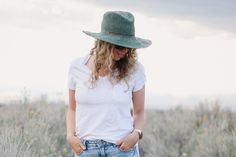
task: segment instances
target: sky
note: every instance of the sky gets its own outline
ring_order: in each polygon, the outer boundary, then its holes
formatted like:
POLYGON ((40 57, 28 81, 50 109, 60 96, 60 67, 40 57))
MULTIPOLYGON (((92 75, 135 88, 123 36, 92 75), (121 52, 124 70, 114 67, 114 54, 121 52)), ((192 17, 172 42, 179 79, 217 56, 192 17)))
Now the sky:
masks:
POLYGON ((157 0, 135 1, 81 0, 0 0, 0 98, 8 98, 23 92, 21 91, 26 89, 31 93, 56 93, 60 95, 67 92, 67 78, 68 68, 71 61, 76 58, 87 54, 94 43, 94 39, 83 34, 82 30, 94 32, 99 32, 101 20, 104 13, 109 10, 118 10, 129 11, 133 13, 135 17, 135 22, 136 36, 152 40, 152 45, 145 49, 138 50, 139 60, 144 66, 147 77, 146 89, 148 97, 153 97, 157 95, 168 95, 178 97, 183 97, 201 95, 207 96, 216 95, 232 95, 236 94, 236 75, 235 70, 236 64, 235 60, 236 56, 236 9, 236 1, 232 0, 227 0, 223 1, 219 0, 178 0, 180 1, 168 0, 163 1, 157 0))

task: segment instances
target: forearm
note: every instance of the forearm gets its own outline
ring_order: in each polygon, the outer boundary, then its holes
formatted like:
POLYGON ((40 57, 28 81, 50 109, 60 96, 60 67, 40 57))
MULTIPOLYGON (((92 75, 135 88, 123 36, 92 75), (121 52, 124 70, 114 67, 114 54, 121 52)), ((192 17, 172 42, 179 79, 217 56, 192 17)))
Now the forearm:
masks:
POLYGON ((134 119, 134 129, 138 129, 142 130, 144 126, 145 122, 144 112, 139 112, 141 113, 135 113, 133 117, 134 119))
POLYGON ((133 111, 134 125, 134 129, 138 129, 142 130, 144 126, 145 122, 145 114, 144 116, 145 112, 144 108, 145 98, 145 87, 142 88, 142 89, 136 92, 133 92, 133 99, 132 97, 133 103, 133 111))
POLYGON ((75 111, 69 108, 67 110, 66 122, 67 126, 67 136, 74 135, 75 129, 75 111))

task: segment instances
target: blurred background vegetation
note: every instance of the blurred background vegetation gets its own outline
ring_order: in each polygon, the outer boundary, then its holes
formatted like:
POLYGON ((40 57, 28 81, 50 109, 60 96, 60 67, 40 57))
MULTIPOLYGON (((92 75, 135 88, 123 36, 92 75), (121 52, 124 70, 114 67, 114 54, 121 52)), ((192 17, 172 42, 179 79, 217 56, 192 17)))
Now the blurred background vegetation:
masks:
MULTIPOLYGON (((141 157, 236 157, 236 114, 232 111, 221 108, 219 103, 217 101, 213 103, 204 102, 196 105, 194 109, 185 109, 180 106, 167 110, 146 110, 146 125, 144 131, 144 139, 140 141, 140 149, 141 157)), ((66 106, 65 102, 56 102, 58 103, 49 102, 42 96, 40 100, 30 101, 24 96, 20 102, 8 105, 1 104, 0 109, 0 156, 5 157, 72 157, 73 153, 66 141, 66 128, 65 124, 66 106)))

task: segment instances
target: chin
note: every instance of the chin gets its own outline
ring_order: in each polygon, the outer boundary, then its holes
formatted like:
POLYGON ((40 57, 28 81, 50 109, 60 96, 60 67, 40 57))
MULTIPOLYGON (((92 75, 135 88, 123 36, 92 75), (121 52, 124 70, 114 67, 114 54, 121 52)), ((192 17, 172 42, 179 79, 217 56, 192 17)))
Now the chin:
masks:
POLYGON ((113 57, 114 62, 115 61, 119 61, 121 58, 117 56, 115 57, 113 57))
POLYGON ((124 58, 124 56, 116 56, 112 59, 115 61, 118 61, 124 58))
POLYGON ((112 60, 117 61, 118 61, 122 58, 115 58, 112 60))

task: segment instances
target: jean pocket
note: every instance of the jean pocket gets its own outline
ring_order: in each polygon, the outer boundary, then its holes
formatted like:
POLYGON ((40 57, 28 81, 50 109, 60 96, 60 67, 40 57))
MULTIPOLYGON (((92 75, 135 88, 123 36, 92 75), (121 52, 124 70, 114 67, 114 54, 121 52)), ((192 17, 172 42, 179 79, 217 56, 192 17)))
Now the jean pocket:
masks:
POLYGON ((120 151, 125 153, 125 152, 129 153, 127 152, 133 152, 135 150, 135 146, 134 146, 127 150, 122 150, 118 145, 114 146, 120 151))
POLYGON ((82 154, 85 152, 83 151, 79 153, 75 153, 75 157, 82 157, 82 154))
POLYGON ((77 153, 75 157, 88 157, 95 156, 99 156, 99 152, 97 150, 93 149, 89 148, 91 149, 87 149, 81 152, 82 153, 77 153))

